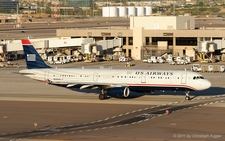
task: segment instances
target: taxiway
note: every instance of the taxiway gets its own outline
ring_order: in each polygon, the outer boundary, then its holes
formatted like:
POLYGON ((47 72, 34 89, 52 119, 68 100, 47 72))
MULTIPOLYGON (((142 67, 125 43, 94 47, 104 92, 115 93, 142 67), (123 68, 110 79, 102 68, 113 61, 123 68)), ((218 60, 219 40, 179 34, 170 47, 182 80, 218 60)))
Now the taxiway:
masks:
MULTIPOLYGON (((204 77, 212 82, 212 87, 208 90, 196 92, 190 92, 194 100, 188 101, 184 101, 184 93, 180 92, 157 92, 152 95, 149 94, 144 96, 128 99, 124 99, 110 98, 102 101, 98 99, 98 91, 87 91, 73 90, 46 84, 29 79, 18 74, 19 70, 24 69, 24 60, 19 60, 20 68, 0 68, 0 85, 1 89, 0 94, 0 140, 69 140, 149 140, 168 140, 172 141, 183 140, 224 140, 225 136, 224 132, 225 128, 224 118, 225 114, 224 110, 225 106, 225 73, 202 73, 204 77), (164 111, 169 110, 170 114, 168 116, 164 111), (37 125, 36 130, 34 126, 35 122, 37 125)), ((110 62, 88 63, 78 62, 69 64, 55 66, 57 67, 82 67, 86 68, 91 67, 111 66, 114 68, 125 68, 124 63, 118 62, 110 62)), ((129 69, 141 68, 152 69, 189 69, 190 65, 173 66, 166 64, 146 64, 139 61, 134 61, 135 66, 129 69)))

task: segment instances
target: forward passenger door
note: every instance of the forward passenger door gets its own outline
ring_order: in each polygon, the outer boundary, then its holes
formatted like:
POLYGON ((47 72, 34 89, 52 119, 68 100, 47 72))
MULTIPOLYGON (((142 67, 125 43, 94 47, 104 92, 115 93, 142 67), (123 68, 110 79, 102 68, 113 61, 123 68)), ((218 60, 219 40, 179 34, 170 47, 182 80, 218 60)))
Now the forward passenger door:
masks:
POLYGON ((187 73, 182 73, 181 80, 181 84, 186 84, 187 73))
POLYGON ((141 77, 141 83, 146 83, 146 74, 142 74, 141 77))

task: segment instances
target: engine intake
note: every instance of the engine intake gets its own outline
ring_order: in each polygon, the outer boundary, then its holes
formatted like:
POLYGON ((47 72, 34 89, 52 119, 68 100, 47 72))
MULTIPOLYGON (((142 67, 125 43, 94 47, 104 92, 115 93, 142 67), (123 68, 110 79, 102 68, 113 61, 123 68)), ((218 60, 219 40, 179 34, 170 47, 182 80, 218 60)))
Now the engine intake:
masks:
POLYGON ((125 87, 120 87, 122 88, 112 88, 108 89, 105 91, 108 96, 120 98, 123 97, 128 97, 130 93, 130 89, 127 87, 123 88, 125 87))

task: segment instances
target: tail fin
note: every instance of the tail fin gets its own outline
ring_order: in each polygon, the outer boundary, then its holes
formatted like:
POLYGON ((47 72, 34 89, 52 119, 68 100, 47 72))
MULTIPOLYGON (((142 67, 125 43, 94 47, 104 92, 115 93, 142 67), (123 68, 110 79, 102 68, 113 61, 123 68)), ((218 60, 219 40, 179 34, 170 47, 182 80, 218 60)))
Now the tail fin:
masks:
POLYGON ((40 56, 36 50, 33 46, 28 39, 22 39, 21 41, 22 43, 25 57, 27 66, 28 69, 39 68, 49 68, 51 67, 47 65, 40 56))

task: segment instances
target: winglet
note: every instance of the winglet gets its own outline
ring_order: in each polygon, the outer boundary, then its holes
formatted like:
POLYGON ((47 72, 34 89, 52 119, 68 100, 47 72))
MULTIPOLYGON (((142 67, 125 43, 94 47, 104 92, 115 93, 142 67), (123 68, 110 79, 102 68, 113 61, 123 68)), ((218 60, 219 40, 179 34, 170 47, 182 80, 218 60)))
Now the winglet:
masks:
POLYGON ((33 46, 28 39, 23 39, 21 40, 23 48, 26 61, 27 67, 28 69, 39 68, 49 68, 51 67, 47 65, 43 60, 36 50, 33 46))

